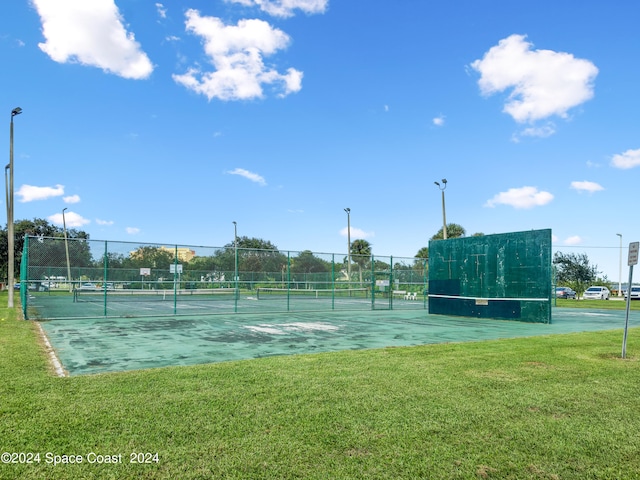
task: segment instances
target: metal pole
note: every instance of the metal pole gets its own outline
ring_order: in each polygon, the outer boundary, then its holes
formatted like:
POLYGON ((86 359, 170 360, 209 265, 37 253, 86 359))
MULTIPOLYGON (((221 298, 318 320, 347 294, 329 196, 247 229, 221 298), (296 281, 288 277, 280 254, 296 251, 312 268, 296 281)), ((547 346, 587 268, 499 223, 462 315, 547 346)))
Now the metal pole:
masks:
POLYGON ((446 219, 445 198, 445 193, 443 188, 442 193, 442 203, 443 223, 443 239, 447 239, 447 226, 446 219))
POLYGON ((447 181, 446 179, 442 179, 442 186, 439 182, 435 181, 434 184, 436 184, 441 191, 442 193, 442 202, 443 224, 443 239, 447 239, 447 226, 446 219, 445 200, 445 196, 444 189, 445 191, 447 185, 447 181))
POLYGON ((622 272, 622 234, 618 233, 615 235, 619 236, 620 240, 619 259, 619 282, 618 293, 618 297, 622 296, 621 282, 622 272))
POLYGON ((624 333, 623 337, 622 356, 623 360, 626 356, 626 348, 630 305, 631 295, 631 288, 633 280, 633 266, 638 264, 638 255, 640 248, 640 242, 633 242, 629 244, 629 259, 628 257, 629 275, 626 305, 626 311, 624 333))
POLYGON ((11 111, 10 134, 10 151, 9 174, 9 190, 7 206, 7 224, 8 246, 8 308, 14 308, 14 265, 15 261, 14 228, 14 208, 13 204, 14 196, 14 166, 13 123, 13 117, 22 113, 21 107, 16 107, 11 111))
MULTIPOLYGON (((9 176, 8 172, 12 166, 8 163, 5 167, 5 180, 6 202, 6 206, 7 228, 7 242, 9 237, 9 231, 10 231, 9 227, 11 216, 10 207, 11 205, 9 193, 9 176)), ((9 289, 9 261, 7 261, 7 289, 9 289)), ((8 259, 10 258, 9 249, 7 249, 8 259)), ((10 294, 10 299, 12 296, 10 294)), ((11 303, 11 300, 8 302, 11 303)))
POLYGON ((71 279, 70 261, 68 245, 67 233, 66 226, 65 211, 67 208, 65 207, 62 212, 63 218, 63 228, 65 244, 66 257, 67 269, 67 279, 69 286, 69 292, 72 292, 73 286, 71 279))
POLYGON ((343 210, 347 213, 348 221, 348 228, 347 232, 348 240, 348 257, 347 272, 348 282, 350 282, 351 276, 351 252, 350 231, 350 208, 346 208, 343 210))
POLYGON ((236 221, 233 221, 234 227, 234 310, 237 314, 237 306, 239 293, 238 288, 238 260, 237 237, 237 225, 236 221))
POLYGON ((628 329, 629 314, 630 308, 631 293, 631 289, 633 274, 633 265, 629 265, 629 280, 627 293, 626 304, 626 311, 624 332, 623 336, 622 355, 622 359, 626 358, 626 349, 628 329))

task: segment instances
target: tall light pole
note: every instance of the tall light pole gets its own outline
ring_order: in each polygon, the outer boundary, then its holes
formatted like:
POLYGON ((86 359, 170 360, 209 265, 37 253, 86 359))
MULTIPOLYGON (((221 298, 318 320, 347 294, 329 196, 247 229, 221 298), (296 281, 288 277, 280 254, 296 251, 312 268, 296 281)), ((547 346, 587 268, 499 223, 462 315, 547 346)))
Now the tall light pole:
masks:
POLYGON ((447 226, 446 221, 445 200, 445 196, 444 189, 445 191, 447 185, 447 181, 446 179, 442 179, 442 185, 438 182, 436 181, 434 182, 442 192, 442 202, 443 224, 443 239, 447 239, 447 226))
POLYGON ((350 233, 350 208, 346 208, 343 210, 347 213, 348 225, 347 233, 348 241, 348 258, 347 271, 348 281, 350 281, 351 273, 351 253, 350 248, 351 250, 350 233))
POLYGON ((62 210, 63 222, 63 227, 65 246, 66 257, 67 269, 67 280, 69 287, 69 292, 72 292, 71 272, 70 267, 70 261, 68 245, 67 234, 65 215, 65 211, 67 210, 67 206, 62 210))
MULTIPOLYGON (((11 217, 11 204, 9 188, 9 172, 12 164, 7 164, 5 167, 5 179, 6 201, 7 230, 7 236, 8 246, 10 245, 9 240, 9 232, 13 232, 13 228, 8 225, 12 224, 14 223, 10 221, 11 217)), ((13 283, 9 279, 9 271, 13 272, 13 267, 9 269, 9 263, 10 259, 13 259, 13 253, 9 253, 9 248, 7 248, 7 255, 8 253, 7 262, 7 288, 10 293, 8 301, 8 306, 13 306, 13 283), (11 284, 11 288, 8 286, 11 284)), ((13 233, 10 237, 13 238, 13 233)))
MULTIPOLYGON (((10 134, 10 161, 8 166, 9 170, 9 179, 7 198, 7 224, 8 246, 8 308, 14 308, 14 301, 13 297, 14 293, 14 240, 14 210, 13 206, 14 194, 14 166, 13 153, 14 149, 13 142, 13 130, 14 117, 22 113, 21 107, 16 107, 11 111, 10 134)), ((5 169, 5 183, 6 181, 6 167, 5 169)))
MULTIPOLYGON (((619 236, 620 240, 619 257, 619 280, 618 297, 622 296, 621 286, 622 266, 622 234, 618 233, 615 235, 619 236)), ((629 290, 630 286, 628 286, 629 290)))

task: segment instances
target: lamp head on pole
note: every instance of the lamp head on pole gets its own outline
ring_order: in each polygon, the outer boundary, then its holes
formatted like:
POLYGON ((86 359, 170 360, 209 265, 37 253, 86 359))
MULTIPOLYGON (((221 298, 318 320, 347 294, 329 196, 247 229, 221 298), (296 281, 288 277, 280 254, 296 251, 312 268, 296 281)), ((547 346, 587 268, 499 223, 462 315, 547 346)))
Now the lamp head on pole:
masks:
POLYGON ((344 210, 348 215, 350 212, 350 208, 345 208, 344 210))
POLYGON ((442 186, 440 182, 436 181, 434 181, 434 184, 440 188, 441 190, 445 190, 447 185, 447 181, 446 179, 442 179, 441 182, 442 182, 442 186))
POLYGON ((22 113, 22 109, 19 107, 15 107, 11 112, 11 117, 13 117, 22 113))

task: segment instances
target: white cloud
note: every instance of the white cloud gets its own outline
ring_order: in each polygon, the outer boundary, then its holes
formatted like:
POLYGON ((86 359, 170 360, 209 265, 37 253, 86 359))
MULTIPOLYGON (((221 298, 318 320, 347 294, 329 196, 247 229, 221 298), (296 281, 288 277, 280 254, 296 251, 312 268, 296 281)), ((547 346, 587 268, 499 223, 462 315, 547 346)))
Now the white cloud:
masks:
POLYGON ((552 242, 553 244, 557 243, 559 239, 558 238, 555 234, 552 234, 552 242))
POLYGON ((433 118, 432 123, 437 126, 443 126, 445 122, 445 118, 444 115, 440 115, 437 117, 433 118))
POLYGON ((139 228, 135 227, 126 227, 125 231, 126 231, 127 234, 134 235, 138 234, 141 230, 139 228))
POLYGON ((544 191, 538 191, 537 187, 526 186, 519 188, 512 188, 505 192, 501 192, 485 203, 485 206, 494 208, 497 205, 508 205, 518 209, 526 209, 544 205, 552 201, 553 197, 551 193, 544 191))
POLYGON ((225 0, 228 2, 241 4, 245 6, 257 6, 263 11, 271 15, 286 18, 294 15, 294 10, 298 9, 307 14, 325 13, 328 4, 328 0, 225 0))
POLYGON ((616 168, 623 169, 629 169, 640 166, 640 148, 635 150, 628 150, 620 154, 614 154, 611 161, 611 165, 616 168))
POLYGON ((155 3, 156 8, 159 16, 160 18, 165 19, 167 15, 167 10, 162 3, 155 3))
POLYGON ((107 72, 126 78, 139 79, 147 78, 153 71, 153 67, 149 59, 135 40, 134 34, 126 31, 119 11, 113 0, 67 0, 60 2, 45 0, 31 0, 41 17, 42 31, 46 41, 38 46, 53 60, 60 63, 77 63, 100 68, 107 72))
POLYGON ((532 50, 533 45, 525 40, 526 36, 514 34, 502 40, 488 51, 481 60, 474 61, 470 66, 480 73, 479 86, 485 96, 511 89, 503 110, 510 115, 518 122, 530 122, 556 115, 566 119, 568 110, 585 102, 593 97, 593 82, 598 73, 597 67, 591 61, 575 58, 572 54, 547 50, 532 50))
POLYGON ((579 236, 571 236, 564 240, 564 244, 567 245, 579 245, 583 241, 581 237, 579 236))
POLYGON ((571 184, 571 188, 580 191, 585 191, 591 193, 598 191, 604 190, 604 187, 603 187, 597 183, 589 181, 572 181, 571 184))
POLYGON ((186 30, 203 38, 205 51, 214 67, 214 71, 202 72, 200 68, 192 67, 184 75, 173 74, 174 81, 197 93, 205 95, 208 99, 217 98, 224 100, 239 100, 263 97, 263 85, 271 85, 281 97, 300 90, 303 73, 290 67, 284 75, 264 65, 263 58, 289 46, 290 38, 283 31, 273 28, 266 22, 256 19, 242 19, 235 25, 225 25, 219 18, 202 16, 197 10, 190 9, 186 13, 186 30))
POLYGON ((48 220, 52 223, 59 225, 66 225, 67 228, 76 228, 81 227, 90 223, 90 220, 86 219, 80 215, 74 212, 69 211, 64 214, 60 213, 57 213, 48 217, 48 220))
POLYGON ((546 138, 556 133, 555 125, 550 122, 545 125, 541 126, 525 128, 519 132, 513 135, 512 140, 517 143, 521 137, 529 137, 546 138))
MULTIPOLYGON (((358 239, 363 239, 370 238, 375 236, 375 232, 367 232, 358 228, 351 226, 351 234, 350 236, 351 240, 358 239)), ((348 227, 344 227, 340 232, 341 236, 348 237, 348 227)))
POLYGON ((110 221, 106 220, 96 219, 96 223, 99 225, 104 226, 112 226, 114 223, 114 221, 110 221))
POLYGON ((234 169, 234 170, 225 172, 228 174, 241 176, 251 181, 259 184, 266 187, 267 183, 263 177, 258 174, 249 171, 245 169, 239 168, 234 169))
POLYGON ((22 185, 16 193, 17 196, 21 197, 20 202, 24 203, 39 200, 45 200, 50 198, 64 195, 64 185, 57 185, 54 187, 40 187, 28 185, 22 185))
POLYGON ((64 203, 68 204, 72 204, 79 203, 81 200, 79 196, 77 195, 72 195, 64 197, 63 198, 64 203))

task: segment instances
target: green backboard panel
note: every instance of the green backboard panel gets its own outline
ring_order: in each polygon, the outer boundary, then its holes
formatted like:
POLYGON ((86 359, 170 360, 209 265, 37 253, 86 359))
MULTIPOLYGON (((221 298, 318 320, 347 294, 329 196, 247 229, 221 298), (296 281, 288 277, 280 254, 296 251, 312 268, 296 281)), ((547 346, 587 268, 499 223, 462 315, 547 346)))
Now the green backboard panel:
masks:
POLYGON ((472 317, 516 320, 528 322, 551 323, 552 278, 551 229, 429 241, 429 313, 472 317))

